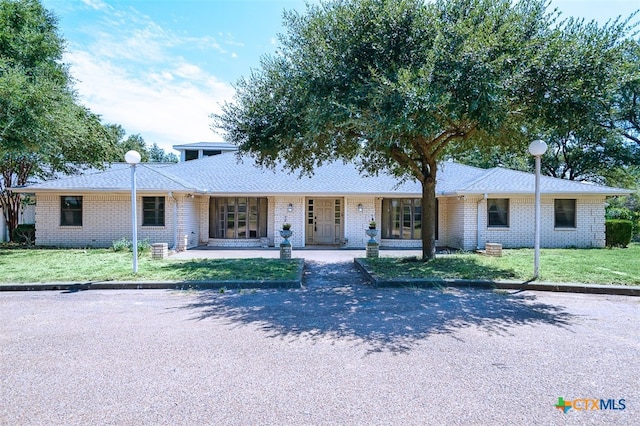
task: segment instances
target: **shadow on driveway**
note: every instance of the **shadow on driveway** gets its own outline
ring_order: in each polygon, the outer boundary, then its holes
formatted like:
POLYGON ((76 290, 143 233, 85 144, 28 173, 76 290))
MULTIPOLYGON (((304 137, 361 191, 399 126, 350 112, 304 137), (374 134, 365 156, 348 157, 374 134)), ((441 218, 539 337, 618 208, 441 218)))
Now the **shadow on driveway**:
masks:
POLYGON ((211 318, 223 319, 234 325, 256 325, 272 338, 303 337, 314 339, 331 338, 363 341, 371 345, 371 352, 389 351, 399 353, 410 351, 417 344, 432 334, 455 334, 458 329, 475 326, 490 333, 509 334, 509 327, 546 324, 563 327, 569 325, 573 316, 555 306, 536 302, 535 296, 523 293, 497 292, 484 289, 419 289, 415 288, 375 289, 367 285, 352 263, 330 263, 306 262, 303 288, 287 290, 254 290, 217 292, 205 291, 199 293, 198 302, 184 307, 197 311, 196 320, 211 318))

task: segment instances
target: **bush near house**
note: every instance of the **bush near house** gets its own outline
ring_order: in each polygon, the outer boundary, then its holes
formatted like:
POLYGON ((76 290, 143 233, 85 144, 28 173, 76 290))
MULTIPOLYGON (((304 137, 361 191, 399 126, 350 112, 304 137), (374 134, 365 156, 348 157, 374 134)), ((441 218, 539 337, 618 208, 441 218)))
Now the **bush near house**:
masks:
MULTIPOLYGON (((125 237, 120 239, 112 242, 111 250, 115 252, 124 251, 132 251, 133 246, 133 242, 125 237)), ((148 251, 151 249, 151 245, 148 239, 144 239, 142 240, 138 240, 137 245, 138 254, 140 254, 148 251)))
POLYGON ((35 244, 35 224, 19 224, 13 231, 13 241, 19 244, 31 245, 35 244))
POLYGON ((625 197, 618 197, 608 200, 608 204, 606 208, 606 219, 628 220, 632 222, 632 240, 635 241, 640 242, 640 193, 636 193, 625 197))
POLYGON ((605 221, 606 233, 606 247, 627 247, 631 242, 633 231, 633 223, 629 220, 610 219, 605 221))

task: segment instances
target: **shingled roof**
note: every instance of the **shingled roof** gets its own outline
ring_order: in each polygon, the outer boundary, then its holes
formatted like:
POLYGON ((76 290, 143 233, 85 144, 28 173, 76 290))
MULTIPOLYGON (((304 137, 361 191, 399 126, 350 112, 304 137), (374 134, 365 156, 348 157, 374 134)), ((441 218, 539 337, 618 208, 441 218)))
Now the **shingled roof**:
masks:
MULTIPOLYGON (((219 195, 249 194, 254 195, 300 195, 333 196, 344 195, 417 196, 421 194, 421 185, 415 181, 399 182, 397 178, 381 172, 378 176, 362 176, 353 163, 331 162, 318 167, 312 177, 301 177, 295 173, 288 173, 277 167, 276 171, 257 167, 252 159, 246 157, 240 160, 233 152, 175 164, 141 163, 137 170, 137 190, 147 192, 186 192, 219 195)), ((533 194, 535 175, 503 168, 482 169, 451 162, 443 162, 439 167, 436 194, 440 196, 448 196, 482 194, 533 194)), ((130 167, 119 162, 106 171, 68 177, 39 183, 22 188, 22 192, 56 191, 83 192, 125 192, 130 190, 130 167)), ((581 194, 624 195, 631 192, 627 190, 542 176, 541 191, 547 194, 581 194)))

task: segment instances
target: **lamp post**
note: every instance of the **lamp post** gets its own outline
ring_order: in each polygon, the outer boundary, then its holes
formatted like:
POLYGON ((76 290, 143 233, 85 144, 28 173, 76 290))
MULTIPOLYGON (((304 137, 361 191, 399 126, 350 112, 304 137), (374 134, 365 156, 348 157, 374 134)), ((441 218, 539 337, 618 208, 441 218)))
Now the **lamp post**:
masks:
POLYGON ((135 150, 130 150, 125 155, 126 162, 131 165, 131 197, 132 219, 132 240, 133 262, 133 273, 137 274, 138 270, 137 241, 137 217, 136 194, 136 165, 140 163, 141 159, 141 155, 135 150))
POLYGON ((537 279, 539 274, 539 263, 540 241, 541 214, 540 201, 540 190, 541 156, 547 151, 547 144, 541 140, 535 140, 528 146, 529 153, 535 157, 535 221, 534 254, 534 273, 533 280, 537 279))

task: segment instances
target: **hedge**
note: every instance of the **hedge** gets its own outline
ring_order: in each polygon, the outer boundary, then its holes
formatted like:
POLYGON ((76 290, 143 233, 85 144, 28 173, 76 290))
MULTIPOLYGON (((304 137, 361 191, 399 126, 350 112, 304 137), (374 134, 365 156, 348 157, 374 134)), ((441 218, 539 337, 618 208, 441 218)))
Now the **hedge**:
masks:
POLYGON ((633 223, 629 220, 610 219, 605 221, 606 233, 606 247, 627 247, 630 242, 631 242, 632 236, 633 223))

